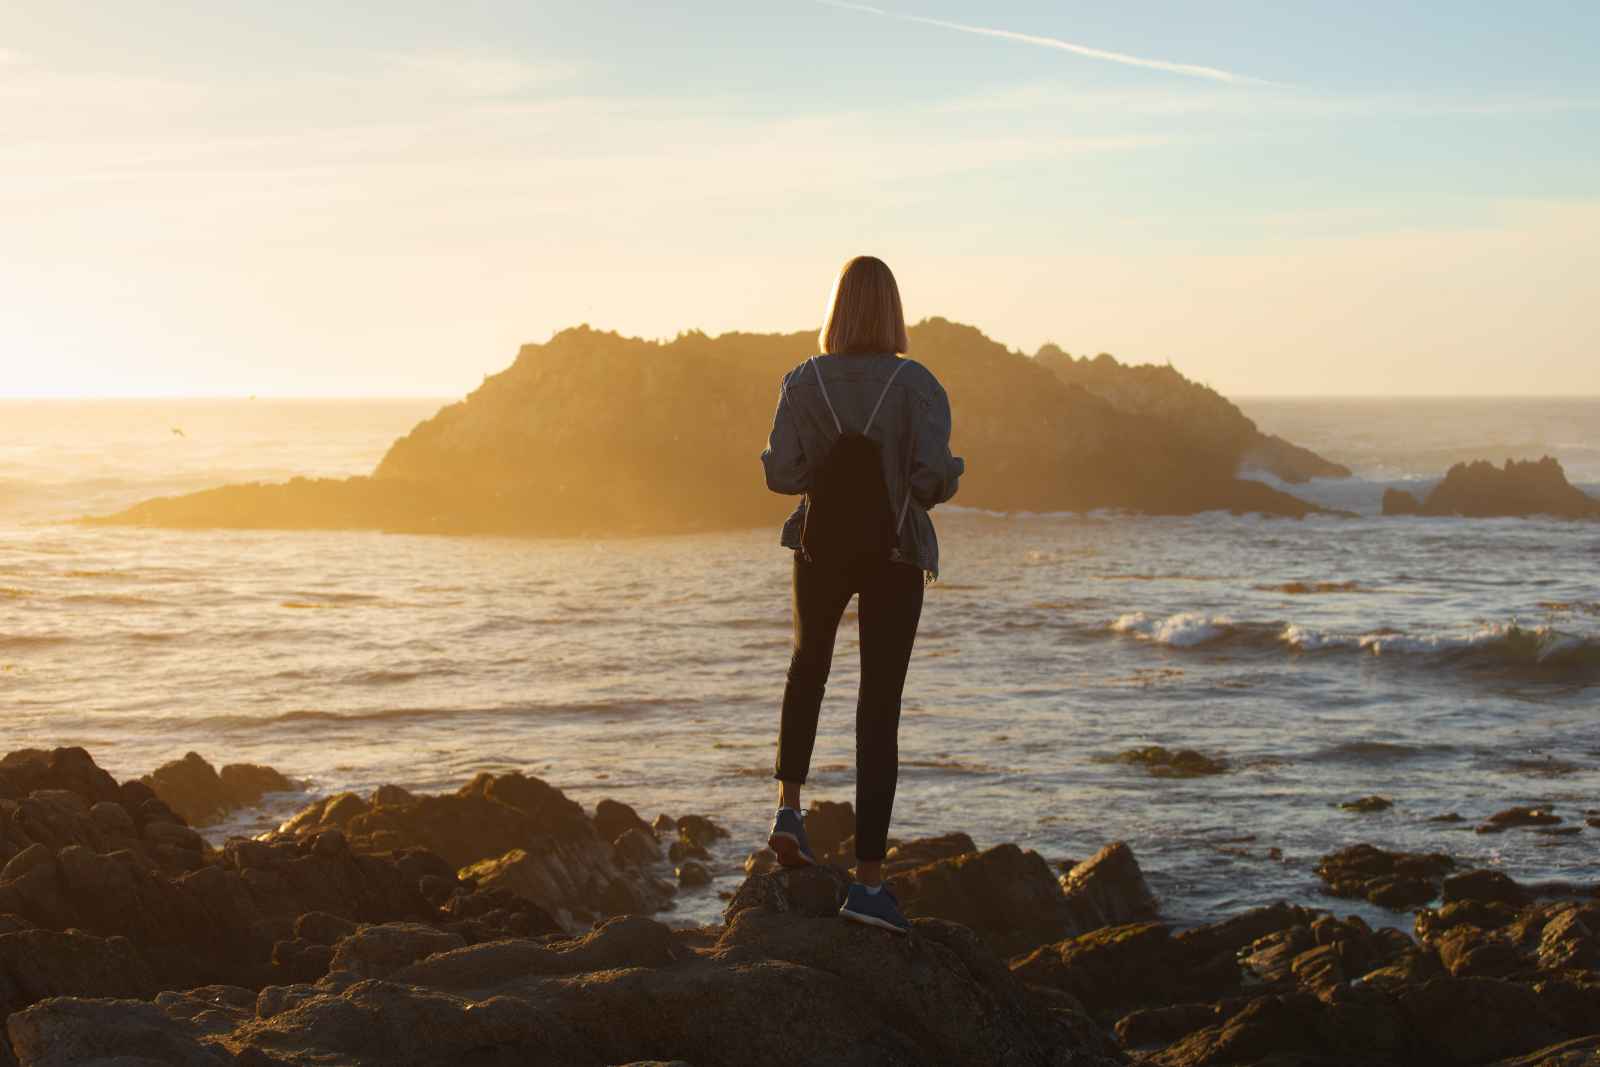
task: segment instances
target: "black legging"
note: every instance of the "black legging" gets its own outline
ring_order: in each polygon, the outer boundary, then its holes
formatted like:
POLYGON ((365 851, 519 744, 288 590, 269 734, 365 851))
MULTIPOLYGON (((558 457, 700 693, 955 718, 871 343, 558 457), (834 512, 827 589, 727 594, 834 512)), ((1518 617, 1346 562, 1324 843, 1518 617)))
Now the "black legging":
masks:
POLYGON ((838 625, 851 596, 858 593, 861 675, 856 718, 856 858, 864 862, 883 859, 898 775, 897 735, 903 687, 923 604, 923 572, 914 566, 882 560, 840 569, 804 560, 796 553, 794 567, 794 650, 784 695, 775 778, 800 784, 806 780, 838 625))

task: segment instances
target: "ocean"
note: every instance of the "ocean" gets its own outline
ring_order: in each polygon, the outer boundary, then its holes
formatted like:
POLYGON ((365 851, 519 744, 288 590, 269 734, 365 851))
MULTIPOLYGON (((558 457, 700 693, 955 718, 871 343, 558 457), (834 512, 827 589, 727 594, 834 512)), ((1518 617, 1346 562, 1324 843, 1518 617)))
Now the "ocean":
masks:
MULTIPOLYGON (((937 509, 944 578, 930 589, 905 697, 895 838, 965 830, 982 846, 1013 840, 1057 862, 1126 839, 1175 922, 1195 923, 1277 899, 1317 903, 1316 858, 1351 842, 1448 853, 1529 880, 1600 881, 1600 832, 1473 834, 1480 819, 1511 804, 1549 804, 1573 826, 1600 805, 1600 524, 1544 520, 1381 519, 1377 502, 1388 485, 1424 490, 1456 459, 1557 456, 1574 482, 1600 493, 1600 399, 1366 400, 1253 399, 1239 404, 1260 426, 1353 467, 1356 478, 1287 489, 1360 515, 1292 520, 1216 515, 1156 519, 1115 514, 1001 514, 954 506, 937 509), (1121 751, 1154 743, 1225 759, 1226 774, 1173 781, 1114 760, 1121 751), (1337 805, 1373 793, 1394 800, 1390 811, 1357 815, 1337 805)), ((765 840, 777 715, 790 643, 789 562, 773 528, 623 540, 524 540, 347 533, 187 532, 73 526, 71 518, 227 482, 363 473, 438 401, 192 401, 0 401, 0 748, 81 744, 118 777, 136 776, 194 749, 213 762, 266 762, 307 784, 208 832, 212 839, 269 828, 314 795, 393 782, 415 790, 452 789, 480 770, 521 769, 549 780, 588 807, 609 796, 654 814, 705 812, 734 832, 718 849, 715 890, 737 886, 742 858, 765 840)), ((856 639, 847 618, 819 734, 808 799, 852 799, 856 639)), ((723 901, 706 890, 682 892, 673 922, 713 921, 723 901)), ((1409 918, 1338 900, 1336 911, 1405 926, 1409 918)))

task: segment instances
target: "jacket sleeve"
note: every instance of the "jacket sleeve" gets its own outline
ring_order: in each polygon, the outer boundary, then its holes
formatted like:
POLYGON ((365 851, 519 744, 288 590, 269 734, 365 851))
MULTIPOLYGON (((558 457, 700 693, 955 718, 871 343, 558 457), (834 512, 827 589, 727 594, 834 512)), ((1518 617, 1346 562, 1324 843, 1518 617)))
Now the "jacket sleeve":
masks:
POLYGON ((952 418, 948 397, 943 388, 935 384, 933 396, 919 419, 910 472, 910 485, 913 498, 926 509, 948 501, 957 493, 959 480, 965 469, 964 460, 950 453, 952 418))
POLYGON ((767 486, 773 492, 789 495, 804 494, 810 488, 811 468, 803 449, 791 405, 788 400, 785 388, 780 387, 779 398, 767 447, 761 454, 767 486))

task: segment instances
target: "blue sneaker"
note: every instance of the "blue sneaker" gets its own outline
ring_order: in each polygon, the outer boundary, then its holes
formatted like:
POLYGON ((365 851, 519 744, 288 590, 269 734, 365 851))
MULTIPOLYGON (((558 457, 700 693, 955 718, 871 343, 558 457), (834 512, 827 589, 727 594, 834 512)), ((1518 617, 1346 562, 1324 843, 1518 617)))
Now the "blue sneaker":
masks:
POLYGON ((769 840, 769 846, 777 855, 779 862, 783 867, 792 868, 813 865, 817 862, 809 845, 801 813, 789 808, 780 808, 775 816, 769 840))
POLYGON ((885 885, 876 893, 870 893, 865 885, 853 882, 849 887, 846 899, 838 913, 841 918, 851 921, 874 926, 902 935, 910 931, 910 923, 901 912, 896 897, 885 885))

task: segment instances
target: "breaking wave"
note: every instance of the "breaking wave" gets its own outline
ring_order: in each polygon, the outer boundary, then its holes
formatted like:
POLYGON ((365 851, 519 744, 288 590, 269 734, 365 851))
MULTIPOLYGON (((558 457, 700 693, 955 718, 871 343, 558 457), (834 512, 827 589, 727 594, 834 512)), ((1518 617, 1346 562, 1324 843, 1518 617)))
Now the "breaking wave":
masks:
POLYGON ((1224 647, 1312 654, 1346 652, 1381 658, 1428 662, 1470 668, 1526 669, 1538 673, 1575 673, 1600 677, 1600 634, 1567 632, 1547 625, 1530 626, 1512 622, 1485 624, 1474 629, 1416 633, 1384 628, 1363 632, 1345 632, 1280 621, 1240 621, 1223 614, 1187 612, 1161 617, 1138 612, 1122 615, 1107 626, 1111 632, 1173 648, 1224 647))

